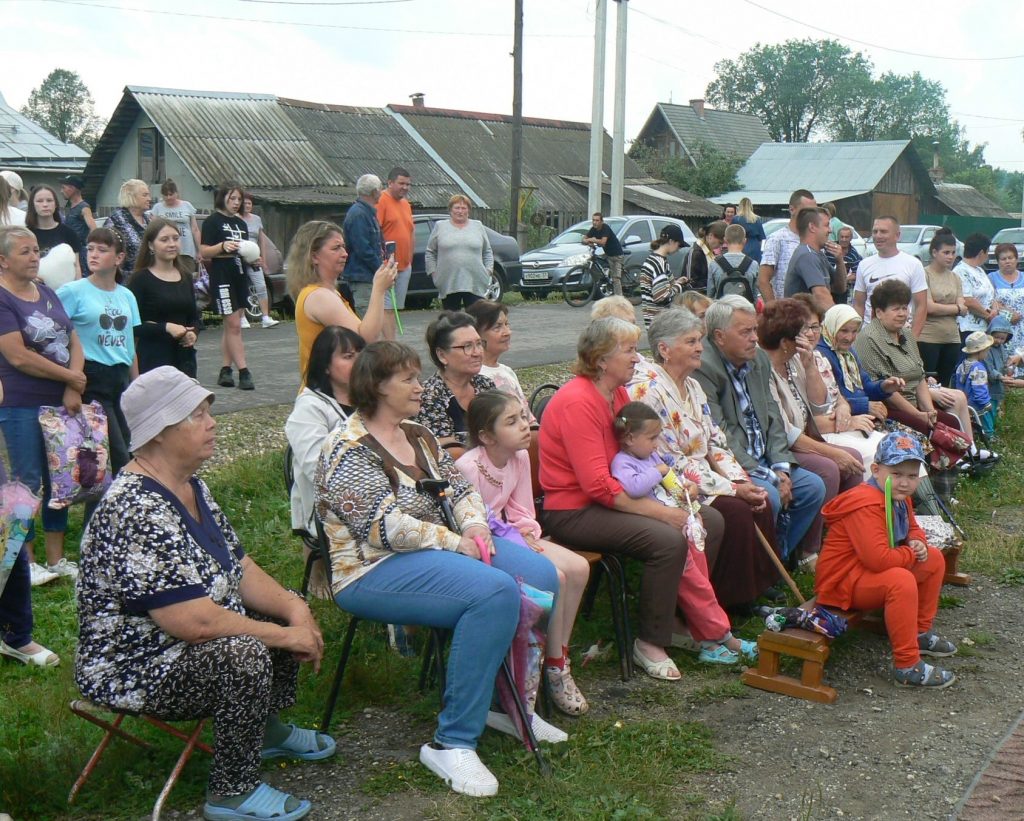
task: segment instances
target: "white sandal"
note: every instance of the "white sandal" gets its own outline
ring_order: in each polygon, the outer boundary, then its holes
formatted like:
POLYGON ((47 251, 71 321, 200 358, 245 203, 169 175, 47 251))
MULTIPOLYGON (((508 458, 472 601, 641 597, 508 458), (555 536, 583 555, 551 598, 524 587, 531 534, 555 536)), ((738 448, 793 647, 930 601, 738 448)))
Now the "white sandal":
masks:
POLYGON ((4 655, 28 665, 33 665, 41 667, 54 667, 60 665, 60 659, 56 654, 44 647, 32 654, 23 653, 0 641, 0 655, 4 655))
POLYGON ((633 650, 633 659, 636 664, 640 665, 647 674, 656 679, 675 682, 681 680, 681 675, 673 660, 669 657, 663 660, 656 662, 646 657, 640 650, 634 641, 633 650), (669 675, 674 672, 675 676, 669 675))

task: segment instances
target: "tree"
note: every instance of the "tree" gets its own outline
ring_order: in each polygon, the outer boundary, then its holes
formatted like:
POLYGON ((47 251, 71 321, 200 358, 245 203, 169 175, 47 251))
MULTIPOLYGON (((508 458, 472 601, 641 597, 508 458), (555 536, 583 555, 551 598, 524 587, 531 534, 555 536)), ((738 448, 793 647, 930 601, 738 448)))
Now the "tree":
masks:
POLYGON ((691 164, 688 159, 680 157, 666 157, 658 152, 651 146, 635 142, 629 153, 647 174, 662 179, 675 186, 702 197, 713 197, 738 188, 737 172, 744 162, 743 158, 725 153, 706 143, 696 142, 690 148, 697 165, 691 164))
POLYGON ((763 122, 774 140, 788 142, 808 141, 812 135, 825 131, 843 109, 854 90, 870 84, 872 65, 868 59, 833 40, 818 41, 806 39, 788 41, 779 45, 757 45, 734 60, 721 60, 715 66, 717 77, 707 87, 706 96, 714 105, 732 111, 753 114, 763 122))
POLYGON ((959 127, 951 120, 945 90, 941 83, 926 79, 916 72, 909 75, 899 75, 888 71, 876 80, 869 78, 862 86, 852 89, 852 94, 833 115, 828 125, 829 134, 835 141, 860 141, 906 139, 919 135, 946 136, 951 148, 956 141, 954 133, 959 127))
POLYGON ((77 145, 86 151, 92 151, 106 123, 95 115, 93 98, 88 88, 76 72, 59 68, 52 71, 37 88, 33 89, 21 113, 63 141, 77 145))

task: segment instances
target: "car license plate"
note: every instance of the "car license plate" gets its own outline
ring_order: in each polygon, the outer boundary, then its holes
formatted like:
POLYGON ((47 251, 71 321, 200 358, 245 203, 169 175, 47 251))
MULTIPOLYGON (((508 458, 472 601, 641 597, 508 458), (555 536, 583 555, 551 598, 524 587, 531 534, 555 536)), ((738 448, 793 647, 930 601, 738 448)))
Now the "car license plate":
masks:
POLYGON ((524 280, 534 281, 537 280, 548 280, 550 277, 548 272, 544 271, 525 271, 524 269, 522 276, 524 280))

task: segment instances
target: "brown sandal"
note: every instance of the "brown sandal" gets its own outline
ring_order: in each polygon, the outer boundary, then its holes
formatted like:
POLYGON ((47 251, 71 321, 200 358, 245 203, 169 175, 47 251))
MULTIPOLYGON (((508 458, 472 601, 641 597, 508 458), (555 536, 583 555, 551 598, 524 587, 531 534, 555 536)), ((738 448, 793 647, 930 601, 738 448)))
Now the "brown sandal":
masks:
POLYGON ((545 667, 544 672, 552 702, 563 713, 576 716, 586 713, 590 707, 577 686, 571 674, 569 659, 566 655, 563 669, 545 667))

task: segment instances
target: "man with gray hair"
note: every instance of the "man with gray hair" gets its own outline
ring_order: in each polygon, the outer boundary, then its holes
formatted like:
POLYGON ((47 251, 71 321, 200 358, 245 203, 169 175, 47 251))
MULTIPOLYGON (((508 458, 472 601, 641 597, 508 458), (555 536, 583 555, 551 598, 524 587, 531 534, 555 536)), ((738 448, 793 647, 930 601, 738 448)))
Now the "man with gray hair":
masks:
MULTIPOLYGON (((766 353, 757 346, 758 317, 754 306, 738 295, 728 295, 712 304, 705 315, 706 336, 700 367, 694 374, 706 393, 712 416, 726 433, 730 448, 753 482, 766 490, 776 516, 778 541, 786 559, 792 554, 818 515, 825 496, 825 487, 821 477, 800 467, 789 448, 781 410, 770 395, 771 363, 766 353)), ((804 553, 816 553, 821 545, 806 545, 804 553)))
MULTIPOLYGON (((372 174, 363 174, 356 182, 357 199, 347 212, 342 226, 348 257, 344 270, 344 277, 352 291, 354 307, 360 316, 364 316, 369 305, 374 275, 381 265, 383 252, 382 235, 377 216, 376 205, 381 193, 382 185, 380 178, 372 174)), ((367 339, 368 343, 377 340, 367 339)))

